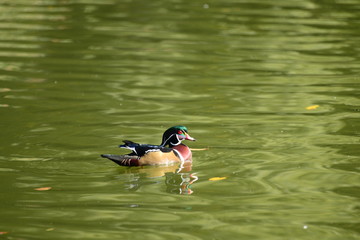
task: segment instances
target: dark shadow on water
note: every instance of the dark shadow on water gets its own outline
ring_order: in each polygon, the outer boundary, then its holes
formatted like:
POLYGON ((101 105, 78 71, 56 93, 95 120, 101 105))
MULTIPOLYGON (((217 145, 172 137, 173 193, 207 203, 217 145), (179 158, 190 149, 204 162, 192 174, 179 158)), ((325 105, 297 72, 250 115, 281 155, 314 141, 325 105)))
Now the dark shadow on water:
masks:
POLYGON ((358 222, 348 222, 350 223, 344 222, 335 222, 331 223, 315 222, 311 222, 311 224, 315 225, 319 225, 328 226, 345 230, 354 232, 355 233, 360 233, 360 223, 358 222))
POLYGON ((350 186, 346 187, 340 187, 333 189, 333 193, 334 192, 340 195, 347 196, 360 199, 360 187, 356 186, 350 186))

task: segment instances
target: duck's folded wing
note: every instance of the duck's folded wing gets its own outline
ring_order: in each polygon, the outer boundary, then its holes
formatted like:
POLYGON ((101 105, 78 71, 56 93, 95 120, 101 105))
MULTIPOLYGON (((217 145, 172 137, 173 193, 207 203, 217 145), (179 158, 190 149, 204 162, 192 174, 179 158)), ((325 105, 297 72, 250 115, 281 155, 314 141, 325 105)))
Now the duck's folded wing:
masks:
POLYGON ((140 144, 127 140, 125 140, 123 145, 119 145, 120 148, 124 148, 129 149, 132 151, 131 155, 136 155, 140 157, 145 155, 147 152, 154 151, 170 152, 173 150, 170 148, 159 145, 144 144, 140 144))

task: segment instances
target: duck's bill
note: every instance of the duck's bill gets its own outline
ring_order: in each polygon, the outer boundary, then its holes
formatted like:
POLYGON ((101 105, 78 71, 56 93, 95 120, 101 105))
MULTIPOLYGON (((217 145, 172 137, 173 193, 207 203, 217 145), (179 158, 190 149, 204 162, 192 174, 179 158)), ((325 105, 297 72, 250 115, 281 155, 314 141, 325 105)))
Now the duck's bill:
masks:
POLYGON ((185 135, 185 140, 196 141, 196 139, 192 137, 188 134, 185 135))
POLYGON ((178 139, 182 141, 182 140, 186 140, 195 141, 195 138, 191 137, 189 134, 185 133, 180 133, 182 134, 177 134, 178 139))

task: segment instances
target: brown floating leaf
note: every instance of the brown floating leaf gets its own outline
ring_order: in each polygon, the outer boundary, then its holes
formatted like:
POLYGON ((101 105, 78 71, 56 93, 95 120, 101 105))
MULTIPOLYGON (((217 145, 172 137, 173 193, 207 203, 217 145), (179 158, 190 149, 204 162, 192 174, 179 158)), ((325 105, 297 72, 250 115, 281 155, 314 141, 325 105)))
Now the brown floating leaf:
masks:
POLYGON ((0 232, 0 235, 8 234, 10 232, 0 232))
POLYGON ((52 187, 42 187, 40 188, 36 188, 33 190, 40 191, 46 191, 52 189, 52 187))
POLYGON ((227 177, 212 177, 214 178, 210 178, 209 181, 217 181, 227 179, 227 177))
POLYGON ((0 92, 8 92, 12 90, 9 88, 0 88, 0 92))
POLYGON ((319 107, 321 106, 318 105, 312 105, 305 108, 308 110, 314 110, 318 108, 319 107))

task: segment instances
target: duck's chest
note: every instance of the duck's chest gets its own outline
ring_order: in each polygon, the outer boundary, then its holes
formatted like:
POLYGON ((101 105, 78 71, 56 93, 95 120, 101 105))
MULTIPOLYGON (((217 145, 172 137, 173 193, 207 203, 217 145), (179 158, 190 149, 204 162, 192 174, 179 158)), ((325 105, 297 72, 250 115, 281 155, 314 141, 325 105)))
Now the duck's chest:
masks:
POLYGON ((173 149, 177 151, 181 156, 183 159, 184 160, 191 160, 192 158, 192 153, 189 147, 183 144, 179 144, 179 145, 173 147, 173 149))

